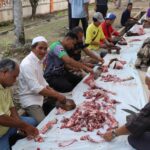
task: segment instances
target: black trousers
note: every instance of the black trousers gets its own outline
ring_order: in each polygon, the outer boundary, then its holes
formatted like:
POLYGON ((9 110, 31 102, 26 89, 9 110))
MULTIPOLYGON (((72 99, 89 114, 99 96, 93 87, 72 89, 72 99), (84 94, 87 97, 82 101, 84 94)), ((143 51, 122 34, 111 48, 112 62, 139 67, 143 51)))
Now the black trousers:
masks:
POLYGON ((86 30, 88 26, 88 22, 87 18, 72 18, 71 20, 72 26, 71 26, 73 30, 74 27, 79 26, 79 24, 80 20, 81 20, 84 33, 85 38, 86 36, 86 30))
POLYGON ((137 150, 150 150, 150 132, 145 132, 141 137, 137 138, 135 138, 135 137, 131 135, 128 137, 128 141, 131 146, 137 150))
POLYGON ((69 26, 69 30, 73 29, 72 28, 71 25, 72 27, 71 18, 71 5, 68 1, 68 20, 69 26))
POLYGON ((25 136, 21 135, 17 133, 15 134, 12 136, 11 136, 9 140, 10 150, 12 150, 11 146, 12 147, 18 140, 25 138, 25 136))
POLYGON ((97 5, 96 13, 97 12, 103 13, 102 14, 105 19, 107 13, 108 7, 107 5, 97 5))
POLYGON ((43 106, 42 107, 45 115, 46 117, 49 113, 49 112, 53 110, 54 107, 55 109, 56 103, 57 100, 55 98, 51 97, 45 97, 44 100, 43 106))
POLYGON ((61 92, 63 93, 72 91, 72 90, 82 79, 82 77, 75 75, 67 71, 66 71, 64 75, 54 76, 46 78, 47 81, 50 87, 54 88, 56 91, 61 92))

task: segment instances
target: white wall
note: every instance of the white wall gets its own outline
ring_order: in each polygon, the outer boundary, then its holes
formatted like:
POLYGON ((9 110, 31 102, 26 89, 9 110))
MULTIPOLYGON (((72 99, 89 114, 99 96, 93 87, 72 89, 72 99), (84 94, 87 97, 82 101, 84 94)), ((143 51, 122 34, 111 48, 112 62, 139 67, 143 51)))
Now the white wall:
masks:
POLYGON ((68 7, 67 2, 67 0, 54 0, 54 11, 57 11, 66 9, 68 7))
MULTIPOLYGON (((0 22, 5 21, 13 20, 12 2, 12 0, 4 0, 2 1, 7 1, 6 5, 2 7, 1 5, 0 9, 0 22)), ((37 14, 46 14, 50 12, 50 0, 39 0, 39 4, 37 8, 37 14)), ((54 0, 54 2, 53 11, 57 11, 66 9, 67 7, 67 0, 54 0)), ((31 8, 29 1, 30 0, 22 0, 23 12, 23 17, 26 17, 31 16, 32 11, 31 8)), ((90 0, 91 3, 95 1, 94 0, 90 0)))
MULTIPOLYGON (((9 3, 9 4, 0 8, 0 22, 5 21, 13 20, 13 10, 12 3, 9 3)), ((39 3, 39 4, 37 8, 37 14, 45 14, 50 12, 50 5, 49 0, 40 0, 39 3)), ((32 11, 29 1, 30 0, 22 0, 23 12, 23 17, 26 17, 31 15, 32 11)))

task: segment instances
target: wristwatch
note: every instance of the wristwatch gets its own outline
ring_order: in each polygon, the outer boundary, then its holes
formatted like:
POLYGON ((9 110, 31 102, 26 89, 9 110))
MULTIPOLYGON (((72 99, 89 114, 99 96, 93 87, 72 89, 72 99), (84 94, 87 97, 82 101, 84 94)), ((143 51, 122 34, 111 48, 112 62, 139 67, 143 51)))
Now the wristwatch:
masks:
POLYGON ((112 135, 113 139, 118 136, 115 129, 111 131, 112 133, 112 135))

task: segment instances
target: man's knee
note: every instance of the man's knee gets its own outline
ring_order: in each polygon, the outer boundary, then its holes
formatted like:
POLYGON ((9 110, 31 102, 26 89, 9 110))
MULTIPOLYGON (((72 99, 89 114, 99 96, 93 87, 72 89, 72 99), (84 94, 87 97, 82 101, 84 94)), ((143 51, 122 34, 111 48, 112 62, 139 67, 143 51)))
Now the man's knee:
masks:
POLYGON ((25 109, 29 115, 30 116, 34 118, 38 124, 45 118, 44 112, 41 106, 37 105, 34 105, 30 106, 26 108, 25 109))
POLYGON ((103 50, 100 52, 100 56, 103 58, 107 55, 108 51, 107 50, 103 50))
POLYGON ((39 125, 38 124, 38 122, 32 117, 21 116, 21 120, 22 120, 28 124, 35 126, 39 125))

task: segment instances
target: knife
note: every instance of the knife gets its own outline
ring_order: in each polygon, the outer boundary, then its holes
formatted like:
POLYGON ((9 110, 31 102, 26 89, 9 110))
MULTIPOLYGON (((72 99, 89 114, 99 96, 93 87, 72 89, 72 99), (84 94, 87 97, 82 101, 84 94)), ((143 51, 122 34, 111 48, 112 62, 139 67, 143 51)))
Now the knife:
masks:
POLYGON ((140 109, 130 104, 129 104, 131 107, 138 111, 140 111, 140 109))
POLYGON ((130 114, 135 114, 137 113, 133 111, 128 109, 121 109, 124 111, 130 114))

